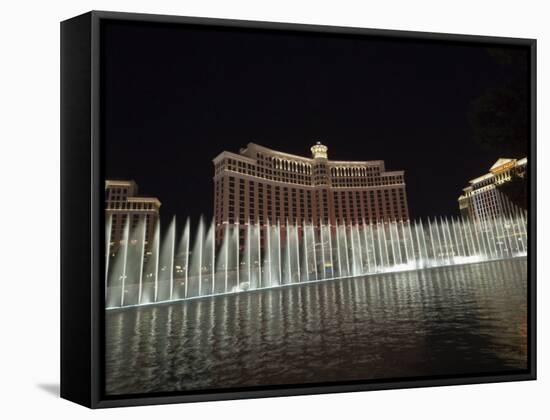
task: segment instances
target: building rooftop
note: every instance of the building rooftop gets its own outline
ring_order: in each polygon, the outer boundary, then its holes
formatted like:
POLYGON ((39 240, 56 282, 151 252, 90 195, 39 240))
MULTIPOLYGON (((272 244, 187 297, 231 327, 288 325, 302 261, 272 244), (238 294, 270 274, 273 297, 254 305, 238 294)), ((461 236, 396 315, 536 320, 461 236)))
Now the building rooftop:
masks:
POLYGON ((469 185, 462 190, 465 191, 469 190, 475 185, 495 177, 499 174, 514 167, 523 166, 527 164, 527 157, 519 159, 507 158, 500 158, 490 167, 489 172, 478 177, 472 179, 468 181, 469 185))
POLYGON ((145 195, 138 195, 138 187, 137 183, 133 180, 105 180, 105 188, 121 187, 125 187, 129 188, 127 200, 129 202, 148 202, 153 203, 160 207, 161 203, 157 197, 145 195))
MULTIPOLYGON (((235 158, 241 157, 255 161, 256 161, 256 153, 261 152, 276 156, 282 159, 286 159, 306 163, 311 165, 315 163, 315 155, 322 158, 328 158, 328 147, 320 142, 316 142, 316 144, 311 147, 312 154, 314 157, 309 157, 301 156, 279 151, 251 142, 249 142, 245 148, 241 148, 238 154, 226 151, 219 153, 213 160, 215 164, 218 161, 223 157, 229 155, 235 158)), ((326 162, 331 166, 345 165, 346 166, 352 165, 361 166, 382 166, 382 171, 384 171, 384 160, 354 161, 329 160, 326 162)), ((403 171, 395 171, 399 173, 403 171)))

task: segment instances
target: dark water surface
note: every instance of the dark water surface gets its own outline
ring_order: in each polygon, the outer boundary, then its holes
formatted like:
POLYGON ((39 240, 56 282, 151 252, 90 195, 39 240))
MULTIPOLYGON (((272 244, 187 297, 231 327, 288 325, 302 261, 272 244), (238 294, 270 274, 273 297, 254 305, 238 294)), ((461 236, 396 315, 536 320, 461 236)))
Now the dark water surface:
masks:
POLYGON ((512 260, 339 280, 162 305, 107 311, 106 318, 106 390, 108 394, 118 394, 186 390, 198 390, 263 385, 306 383, 361 379, 402 378, 410 376, 493 372, 527 369, 527 267, 525 258, 512 260))

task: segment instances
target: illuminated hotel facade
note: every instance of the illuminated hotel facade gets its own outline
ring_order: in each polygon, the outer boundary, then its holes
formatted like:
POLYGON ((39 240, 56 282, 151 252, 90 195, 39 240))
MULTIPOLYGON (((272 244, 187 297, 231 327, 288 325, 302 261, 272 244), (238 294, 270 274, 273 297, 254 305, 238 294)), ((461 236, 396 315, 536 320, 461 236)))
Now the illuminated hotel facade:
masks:
POLYGON ((219 154, 213 161, 215 169, 214 180, 214 215, 218 240, 223 236, 223 225, 236 224, 245 226, 248 222, 261 225, 281 223, 318 225, 322 223, 326 225, 371 223, 394 220, 407 220, 409 216, 404 176, 404 171, 386 171, 384 161, 334 161, 328 159, 327 147, 319 143, 311 147, 312 157, 299 156, 273 150, 250 142, 239 154, 226 151, 219 154))
POLYGON ((149 249, 154 237, 156 223, 159 217, 159 212, 161 203, 156 197, 148 197, 138 196, 138 186, 134 181, 128 180, 118 181, 110 180, 106 180, 105 185, 105 207, 107 224, 111 223, 110 251, 114 254, 123 242, 125 225, 128 219, 131 229, 135 229, 142 220, 145 221, 146 249, 149 249))
POLYGON ((459 208, 462 216, 473 220, 482 221, 492 219, 499 216, 510 216, 515 215, 518 209, 498 188, 501 185, 511 181, 514 177, 524 178, 527 170, 527 158, 517 159, 511 159, 501 158, 491 167, 488 173, 469 181, 469 185, 463 189, 463 194, 458 198, 459 208))

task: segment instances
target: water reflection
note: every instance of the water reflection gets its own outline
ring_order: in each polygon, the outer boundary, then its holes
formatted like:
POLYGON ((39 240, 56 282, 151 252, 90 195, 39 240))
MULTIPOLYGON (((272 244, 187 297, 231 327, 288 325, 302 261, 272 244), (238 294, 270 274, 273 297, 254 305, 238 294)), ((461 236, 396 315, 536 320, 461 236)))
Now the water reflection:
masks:
POLYGON ((122 394, 162 391, 207 389, 274 384, 310 383, 343 380, 393 378, 424 375, 493 372, 527 368, 527 340, 526 259, 516 259, 494 262, 355 278, 154 306, 107 311, 106 388, 108 394, 122 394))

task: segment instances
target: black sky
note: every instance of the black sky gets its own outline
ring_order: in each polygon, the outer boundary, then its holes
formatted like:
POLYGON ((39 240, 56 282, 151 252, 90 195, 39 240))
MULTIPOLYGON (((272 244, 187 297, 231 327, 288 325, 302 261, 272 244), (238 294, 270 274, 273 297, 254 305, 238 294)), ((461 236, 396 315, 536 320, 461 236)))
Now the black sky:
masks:
POLYGON ((270 32, 113 22, 103 27, 102 84, 102 134, 105 144, 106 178, 136 180, 142 194, 157 196, 162 202, 161 214, 165 217, 172 215, 197 217, 212 214, 212 159, 223 150, 236 152, 250 141, 281 151, 309 156, 309 148, 316 140, 328 145, 330 160, 385 160, 387 171, 404 169, 411 217, 458 214, 457 197, 468 180, 486 172, 498 157, 510 157, 506 149, 487 151, 475 142, 468 120, 472 102, 486 91, 506 84, 518 72, 513 66, 500 64, 485 46, 373 38, 357 38, 322 35, 300 35, 284 32, 270 32))

